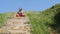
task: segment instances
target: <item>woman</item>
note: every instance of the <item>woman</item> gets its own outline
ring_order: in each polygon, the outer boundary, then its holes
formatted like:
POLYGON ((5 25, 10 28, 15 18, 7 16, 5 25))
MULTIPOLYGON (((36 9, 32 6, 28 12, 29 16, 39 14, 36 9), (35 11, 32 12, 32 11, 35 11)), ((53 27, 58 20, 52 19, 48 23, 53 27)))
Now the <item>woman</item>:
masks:
POLYGON ((18 11, 16 16, 19 17, 17 16, 21 17, 25 17, 25 14, 22 10, 22 8, 19 8, 19 11, 18 11))

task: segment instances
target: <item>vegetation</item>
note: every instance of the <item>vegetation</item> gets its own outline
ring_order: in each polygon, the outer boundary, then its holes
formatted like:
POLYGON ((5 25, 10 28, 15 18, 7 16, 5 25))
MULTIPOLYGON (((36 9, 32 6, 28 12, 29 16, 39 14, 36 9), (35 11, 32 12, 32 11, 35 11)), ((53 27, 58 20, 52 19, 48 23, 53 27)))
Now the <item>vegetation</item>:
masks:
POLYGON ((2 14, 1 12, 0 17, 0 27, 2 27, 6 21, 8 17, 12 15, 13 14, 15 13, 12 12, 10 13, 4 13, 2 14))
MULTIPOLYGON (((52 7, 41 12, 27 12, 27 16, 28 15, 30 19, 31 28, 32 32, 31 30, 32 34, 50 34, 51 30, 52 29, 50 28, 55 29, 58 31, 59 30, 60 32, 59 28, 60 30, 60 4, 55 4, 57 5, 53 6, 52 7)), ((56 32, 56 34, 57 34, 57 33, 56 32)))

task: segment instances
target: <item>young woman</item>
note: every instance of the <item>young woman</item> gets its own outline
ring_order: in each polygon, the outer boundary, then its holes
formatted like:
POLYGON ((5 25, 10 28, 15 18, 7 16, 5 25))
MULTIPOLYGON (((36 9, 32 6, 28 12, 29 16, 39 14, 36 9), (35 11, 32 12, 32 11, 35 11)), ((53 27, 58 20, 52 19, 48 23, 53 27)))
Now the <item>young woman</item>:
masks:
POLYGON ((19 10, 16 15, 16 17, 25 17, 25 14, 22 10, 22 8, 19 8, 19 10))

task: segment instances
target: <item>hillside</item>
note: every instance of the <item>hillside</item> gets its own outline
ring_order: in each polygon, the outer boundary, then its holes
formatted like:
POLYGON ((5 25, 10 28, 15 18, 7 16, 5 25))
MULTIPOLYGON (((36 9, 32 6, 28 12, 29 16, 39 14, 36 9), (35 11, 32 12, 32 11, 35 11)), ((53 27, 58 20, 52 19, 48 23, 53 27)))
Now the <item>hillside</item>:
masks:
POLYGON ((27 13, 30 19, 30 21, 32 28, 32 34, 51 34, 49 33, 53 34, 52 33, 58 34, 60 32, 59 28, 60 30, 60 4, 57 4, 53 6, 52 7, 41 12, 29 12, 27 13))
MULTIPOLYGON (((53 34, 51 33, 59 34, 60 32, 60 4, 57 4, 53 6, 52 7, 41 12, 26 12, 27 16, 30 18, 31 30, 32 34, 53 34)), ((3 24, 1 25, 0 26, 2 26, 9 16, 10 16, 14 13, 7 13, 5 14, 0 14, 0 24, 3 24)))

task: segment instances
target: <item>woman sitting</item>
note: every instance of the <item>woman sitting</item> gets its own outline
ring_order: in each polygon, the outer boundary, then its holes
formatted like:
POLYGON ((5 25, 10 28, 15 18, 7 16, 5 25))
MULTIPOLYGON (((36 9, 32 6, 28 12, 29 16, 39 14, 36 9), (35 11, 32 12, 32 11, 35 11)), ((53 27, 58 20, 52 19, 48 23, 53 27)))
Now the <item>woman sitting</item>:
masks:
POLYGON ((16 17, 25 17, 25 14, 22 10, 22 8, 19 8, 19 10, 16 15, 16 17))

